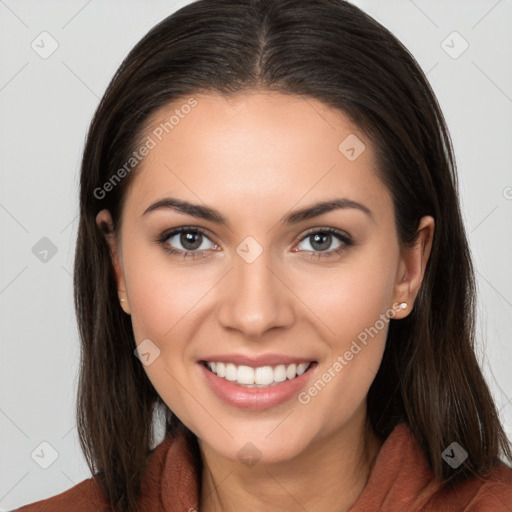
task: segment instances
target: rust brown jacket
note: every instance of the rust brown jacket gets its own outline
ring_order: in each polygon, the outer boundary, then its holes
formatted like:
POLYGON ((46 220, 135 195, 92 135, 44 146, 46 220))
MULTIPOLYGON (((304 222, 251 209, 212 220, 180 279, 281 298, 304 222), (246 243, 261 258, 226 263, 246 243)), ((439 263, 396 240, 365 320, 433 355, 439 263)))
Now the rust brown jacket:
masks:
MULTIPOLYGON (((398 424, 382 445, 366 485, 349 512, 512 512, 512 469, 504 464, 497 466, 483 476, 475 477, 447 490, 435 479, 418 444, 406 424, 398 424)), ((199 484, 191 452, 184 436, 166 437, 149 455, 147 472, 143 485, 139 512, 198 512, 199 491, 199 484)), ((20 508, 15 512, 100 512, 108 510, 107 504, 94 478, 90 478, 58 495, 20 508)))

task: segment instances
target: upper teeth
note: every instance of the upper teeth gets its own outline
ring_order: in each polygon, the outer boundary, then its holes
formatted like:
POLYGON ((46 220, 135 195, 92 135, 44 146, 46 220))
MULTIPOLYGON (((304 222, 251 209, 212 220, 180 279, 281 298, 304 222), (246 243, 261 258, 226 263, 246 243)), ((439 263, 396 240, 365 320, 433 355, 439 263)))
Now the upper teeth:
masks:
POLYGON ((239 384, 251 386, 252 385, 262 385, 264 386, 285 381, 287 379, 292 379, 303 374, 311 363, 305 363, 285 365, 281 364, 274 367, 270 366, 264 366, 255 368, 243 365, 238 366, 232 363, 212 362, 207 362, 207 366, 218 376, 230 381, 235 381, 239 384))

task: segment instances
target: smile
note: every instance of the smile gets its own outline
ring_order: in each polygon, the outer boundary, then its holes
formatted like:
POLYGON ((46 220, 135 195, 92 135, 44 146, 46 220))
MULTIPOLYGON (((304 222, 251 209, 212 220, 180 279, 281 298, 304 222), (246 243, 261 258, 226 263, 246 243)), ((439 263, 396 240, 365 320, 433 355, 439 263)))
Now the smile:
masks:
POLYGON ((219 377, 245 387, 254 388, 261 388, 270 387, 288 380, 292 380, 301 375, 308 369, 313 362, 296 364, 281 364, 274 366, 263 366, 253 367, 245 365, 236 365, 232 363, 215 362, 205 361, 204 363, 210 371, 219 377))
POLYGON ((238 356, 232 357, 225 355, 222 361, 215 360, 216 356, 198 361, 197 366, 207 387, 221 400, 232 407, 255 411, 267 409, 289 402, 314 379, 318 371, 318 362, 297 358, 275 355, 256 358, 238 356))

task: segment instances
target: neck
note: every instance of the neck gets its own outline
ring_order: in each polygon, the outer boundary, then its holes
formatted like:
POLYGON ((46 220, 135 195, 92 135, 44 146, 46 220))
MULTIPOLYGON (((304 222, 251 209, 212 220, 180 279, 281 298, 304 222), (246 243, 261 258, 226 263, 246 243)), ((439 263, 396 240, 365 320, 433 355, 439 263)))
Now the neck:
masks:
POLYGON ((354 504, 367 482, 382 442, 371 429, 366 429, 366 415, 362 415, 332 434, 314 441, 302 452, 290 460, 269 464, 258 463, 251 467, 220 456, 200 442, 203 465, 200 502, 200 512, 235 512, 240 510, 274 512, 294 511, 301 508, 310 512, 318 512, 328 510, 335 512, 346 512, 354 504))

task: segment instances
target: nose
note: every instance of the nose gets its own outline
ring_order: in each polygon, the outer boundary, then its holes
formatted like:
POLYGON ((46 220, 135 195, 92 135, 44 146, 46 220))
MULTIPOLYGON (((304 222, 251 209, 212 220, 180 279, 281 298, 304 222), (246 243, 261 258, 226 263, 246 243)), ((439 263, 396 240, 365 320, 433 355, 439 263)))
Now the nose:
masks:
POLYGON ((287 286, 285 276, 272 268, 267 251, 263 252, 254 262, 249 263, 237 255, 234 259, 233 268, 225 280, 221 296, 221 303, 218 310, 218 320, 224 329, 236 330, 243 334, 244 338, 251 339, 261 338, 266 332, 272 329, 290 327, 294 321, 293 294, 287 286))

